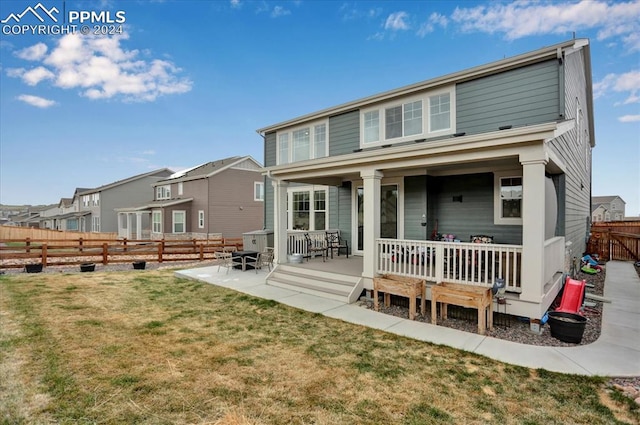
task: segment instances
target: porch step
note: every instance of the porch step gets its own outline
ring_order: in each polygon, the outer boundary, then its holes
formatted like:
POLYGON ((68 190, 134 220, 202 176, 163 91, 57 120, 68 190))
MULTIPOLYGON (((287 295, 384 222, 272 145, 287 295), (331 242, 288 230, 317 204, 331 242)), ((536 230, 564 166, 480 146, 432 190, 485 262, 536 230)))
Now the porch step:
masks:
POLYGON ((341 274, 315 270, 294 267, 282 264, 277 266, 275 270, 269 275, 266 282, 268 285, 275 286, 299 292, 336 300, 348 303, 352 303, 356 301, 362 292, 363 286, 362 278, 355 276, 349 276, 341 274))

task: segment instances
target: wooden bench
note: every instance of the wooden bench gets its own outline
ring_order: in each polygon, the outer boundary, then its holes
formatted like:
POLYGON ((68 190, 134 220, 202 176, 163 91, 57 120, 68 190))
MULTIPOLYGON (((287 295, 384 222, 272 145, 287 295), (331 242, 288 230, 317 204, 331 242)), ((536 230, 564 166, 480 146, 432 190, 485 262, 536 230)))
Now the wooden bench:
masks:
POLYGON ((390 304, 390 295, 397 295, 409 298, 409 319, 414 321, 417 308, 417 298, 421 297, 421 314, 424 315, 426 306, 426 282, 421 279, 389 274, 374 278, 374 306, 376 311, 379 311, 379 304, 378 295, 379 291, 384 293, 384 303, 387 308, 390 304))
POLYGON ((471 308, 476 308, 478 311, 478 333, 485 335, 487 324, 489 329, 493 329, 493 308, 491 288, 478 286, 459 284, 445 282, 432 286, 431 291, 431 306, 432 324, 437 324, 437 303, 441 302, 441 318, 447 319, 447 305, 450 304, 471 308))

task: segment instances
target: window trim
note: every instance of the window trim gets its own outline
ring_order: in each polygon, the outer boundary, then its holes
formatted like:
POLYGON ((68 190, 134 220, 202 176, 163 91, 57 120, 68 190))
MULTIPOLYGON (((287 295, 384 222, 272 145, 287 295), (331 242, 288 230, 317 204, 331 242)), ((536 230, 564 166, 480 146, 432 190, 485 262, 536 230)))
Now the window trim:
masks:
POLYGON ((152 213, 152 232, 155 233, 163 233, 163 214, 162 210, 153 210, 152 213), (155 220, 156 214, 159 219, 157 222, 155 220), (159 230, 156 230, 155 225, 158 224, 158 226, 159 230))
POLYGON ((436 90, 428 91, 412 96, 399 98, 370 107, 361 109, 359 119, 360 117, 359 132, 360 137, 359 144, 360 148, 378 147, 383 145, 401 143, 426 138, 432 138, 456 133, 456 96, 455 85, 451 85, 436 90), (449 93, 450 105, 450 127, 447 129, 431 131, 430 100, 431 97, 449 93), (422 101, 422 132, 410 135, 404 135, 404 106, 417 101, 422 101), (385 138, 386 126, 386 109, 402 106, 403 121, 403 135, 399 137, 387 139, 385 138), (378 111, 378 136, 377 141, 365 142, 365 115, 373 111, 378 111))
MULTIPOLYGON (((502 204, 500 196, 501 188, 501 180, 505 178, 519 178, 523 179, 523 174, 522 170, 511 170, 507 171, 494 172, 494 225, 522 225, 523 221, 522 217, 518 218, 506 217, 506 218, 502 216, 502 204)), ((521 216, 523 210, 522 210, 524 199, 524 193, 521 203, 521 216)), ((523 181, 523 187, 524 185, 524 179, 523 181)))
POLYGON ((100 232, 100 216, 97 216, 93 215, 92 218, 92 232, 100 232))
POLYGON ((171 199, 171 186, 170 184, 168 185, 160 185, 156 186, 156 200, 167 200, 171 199))
POLYGON ((303 186, 295 186, 287 188, 287 231, 294 231, 309 232, 316 231, 323 231, 329 229, 329 222, 330 200, 329 187, 322 185, 305 185, 303 186), (293 220, 293 210, 294 192, 307 192, 309 195, 309 230, 294 229, 292 228, 293 220), (325 229, 317 229, 315 225, 315 213, 317 212, 315 209, 315 191, 325 191, 325 209, 323 210, 325 215, 325 229))
POLYGON ((277 165, 282 165, 295 163, 327 157, 329 154, 329 119, 323 119, 308 122, 304 124, 282 130, 276 133, 276 157, 277 165), (298 161, 294 160, 293 134, 298 131, 302 130, 307 128, 309 129, 309 158, 298 161), (324 125, 325 130, 324 135, 324 152, 316 153, 316 127, 324 125), (285 153, 281 146, 282 136, 286 136, 286 150, 287 158, 286 162, 282 162, 281 154, 285 153))
POLYGON ((264 182, 260 182, 256 181, 255 183, 254 181, 254 201, 259 202, 264 202, 265 193, 265 189, 264 182), (256 196, 258 187, 261 187, 260 194, 260 196, 256 196))
POLYGON ((186 223, 187 219, 185 210, 175 210, 173 211, 172 212, 172 233, 175 234, 182 234, 186 233, 186 223), (183 223, 182 221, 183 227, 183 231, 179 232, 176 231, 176 215, 178 214, 182 214, 184 219, 183 223))

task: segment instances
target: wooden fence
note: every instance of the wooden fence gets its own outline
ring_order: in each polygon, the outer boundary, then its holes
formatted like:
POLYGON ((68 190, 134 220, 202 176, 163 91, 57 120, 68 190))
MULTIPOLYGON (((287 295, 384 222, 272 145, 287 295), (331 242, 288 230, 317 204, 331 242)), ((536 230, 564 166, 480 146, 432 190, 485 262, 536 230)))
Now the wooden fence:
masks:
POLYGON ((45 229, 11 226, 0 226, 0 240, 24 240, 28 239, 37 240, 54 240, 62 242, 69 241, 72 243, 80 239, 87 240, 108 240, 112 241, 118 238, 117 233, 103 232, 87 232, 65 231, 45 229))
POLYGON ((590 254, 598 254, 602 260, 640 261, 640 221, 623 221, 619 222, 613 222, 593 223, 587 249, 590 254))
POLYGON ((161 263, 167 261, 202 261, 214 259, 214 253, 226 249, 242 250, 243 242, 242 238, 227 238, 214 240, 158 240, 154 241, 144 240, 91 240, 77 239, 72 246, 69 240, 24 240, 0 239, 0 268, 22 268, 29 264, 40 264, 44 266, 61 266, 76 265, 86 263, 100 263, 104 265, 115 263, 142 261, 157 262, 161 263))

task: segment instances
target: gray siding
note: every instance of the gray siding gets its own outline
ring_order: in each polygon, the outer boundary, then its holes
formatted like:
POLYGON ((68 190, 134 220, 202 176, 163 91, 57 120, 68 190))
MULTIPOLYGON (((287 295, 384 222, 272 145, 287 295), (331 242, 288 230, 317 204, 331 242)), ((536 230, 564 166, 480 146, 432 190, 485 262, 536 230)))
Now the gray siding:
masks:
POLYGON ((588 134, 589 122, 588 124, 586 81, 583 52, 579 51, 565 57, 564 64, 565 109, 564 114, 567 119, 577 119, 577 102, 582 106, 582 123, 579 128, 583 138, 578 137, 577 123, 574 129, 553 140, 550 144, 551 149, 563 160, 567 169, 562 184, 561 191, 562 197, 559 203, 559 209, 564 209, 564 235, 567 242, 571 242, 570 249, 570 256, 580 256, 586 248, 586 240, 589 230, 591 186, 591 159, 587 149, 587 145, 593 136, 588 134))
POLYGON ((351 212, 352 202, 352 192, 350 183, 344 185, 336 188, 338 201, 337 209, 338 211, 338 222, 336 227, 339 229, 343 238, 348 241, 351 252, 353 250, 352 243, 352 216, 351 212))
POLYGON ((462 241, 468 242, 471 235, 480 234, 494 236, 494 243, 509 244, 522 244, 522 227, 509 225, 495 225, 493 211, 494 194, 493 183, 494 179, 492 173, 475 174, 441 177, 428 176, 428 201, 430 214, 428 227, 430 235, 437 218, 438 221, 438 232, 444 234, 453 234, 462 241), (453 201, 454 196, 462 196, 462 203, 453 201))
POLYGON ((456 86, 456 131, 470 134, 495 131, 501 126, 507 125, 520 126, 548 122, 558 120, 560 113, 559 66, 557 60, 552 60, 462 83, 456 86))
POLYGON ((427 176, 413 176, 405 178, 404 183, 405 196, 404 199, 404 206, 405 222, 404 224, 405 238, 415 240, 425 240, 430 236, 432 227, 421 225, 422 215, 427 213, 427 176))
POLYGON ((355 110, 350 112, 335 116, 330 117, 329 122, 329 156, 336 156, 350 153, 359 148, 359 137, 360 133, 359 126, 359 110, 355 110))
POLYGON ((264 223, 263 225, 264 229, 274 230, 274 190, 271 179, 265 177, 265 189, 264 212, 264 223))
POLYGON ((275 166, 277 158, 277 150, 276 146, 277 142, 276 133, 272 132, 265 135, 264 146, 264 161, 265 167, 275 166))

